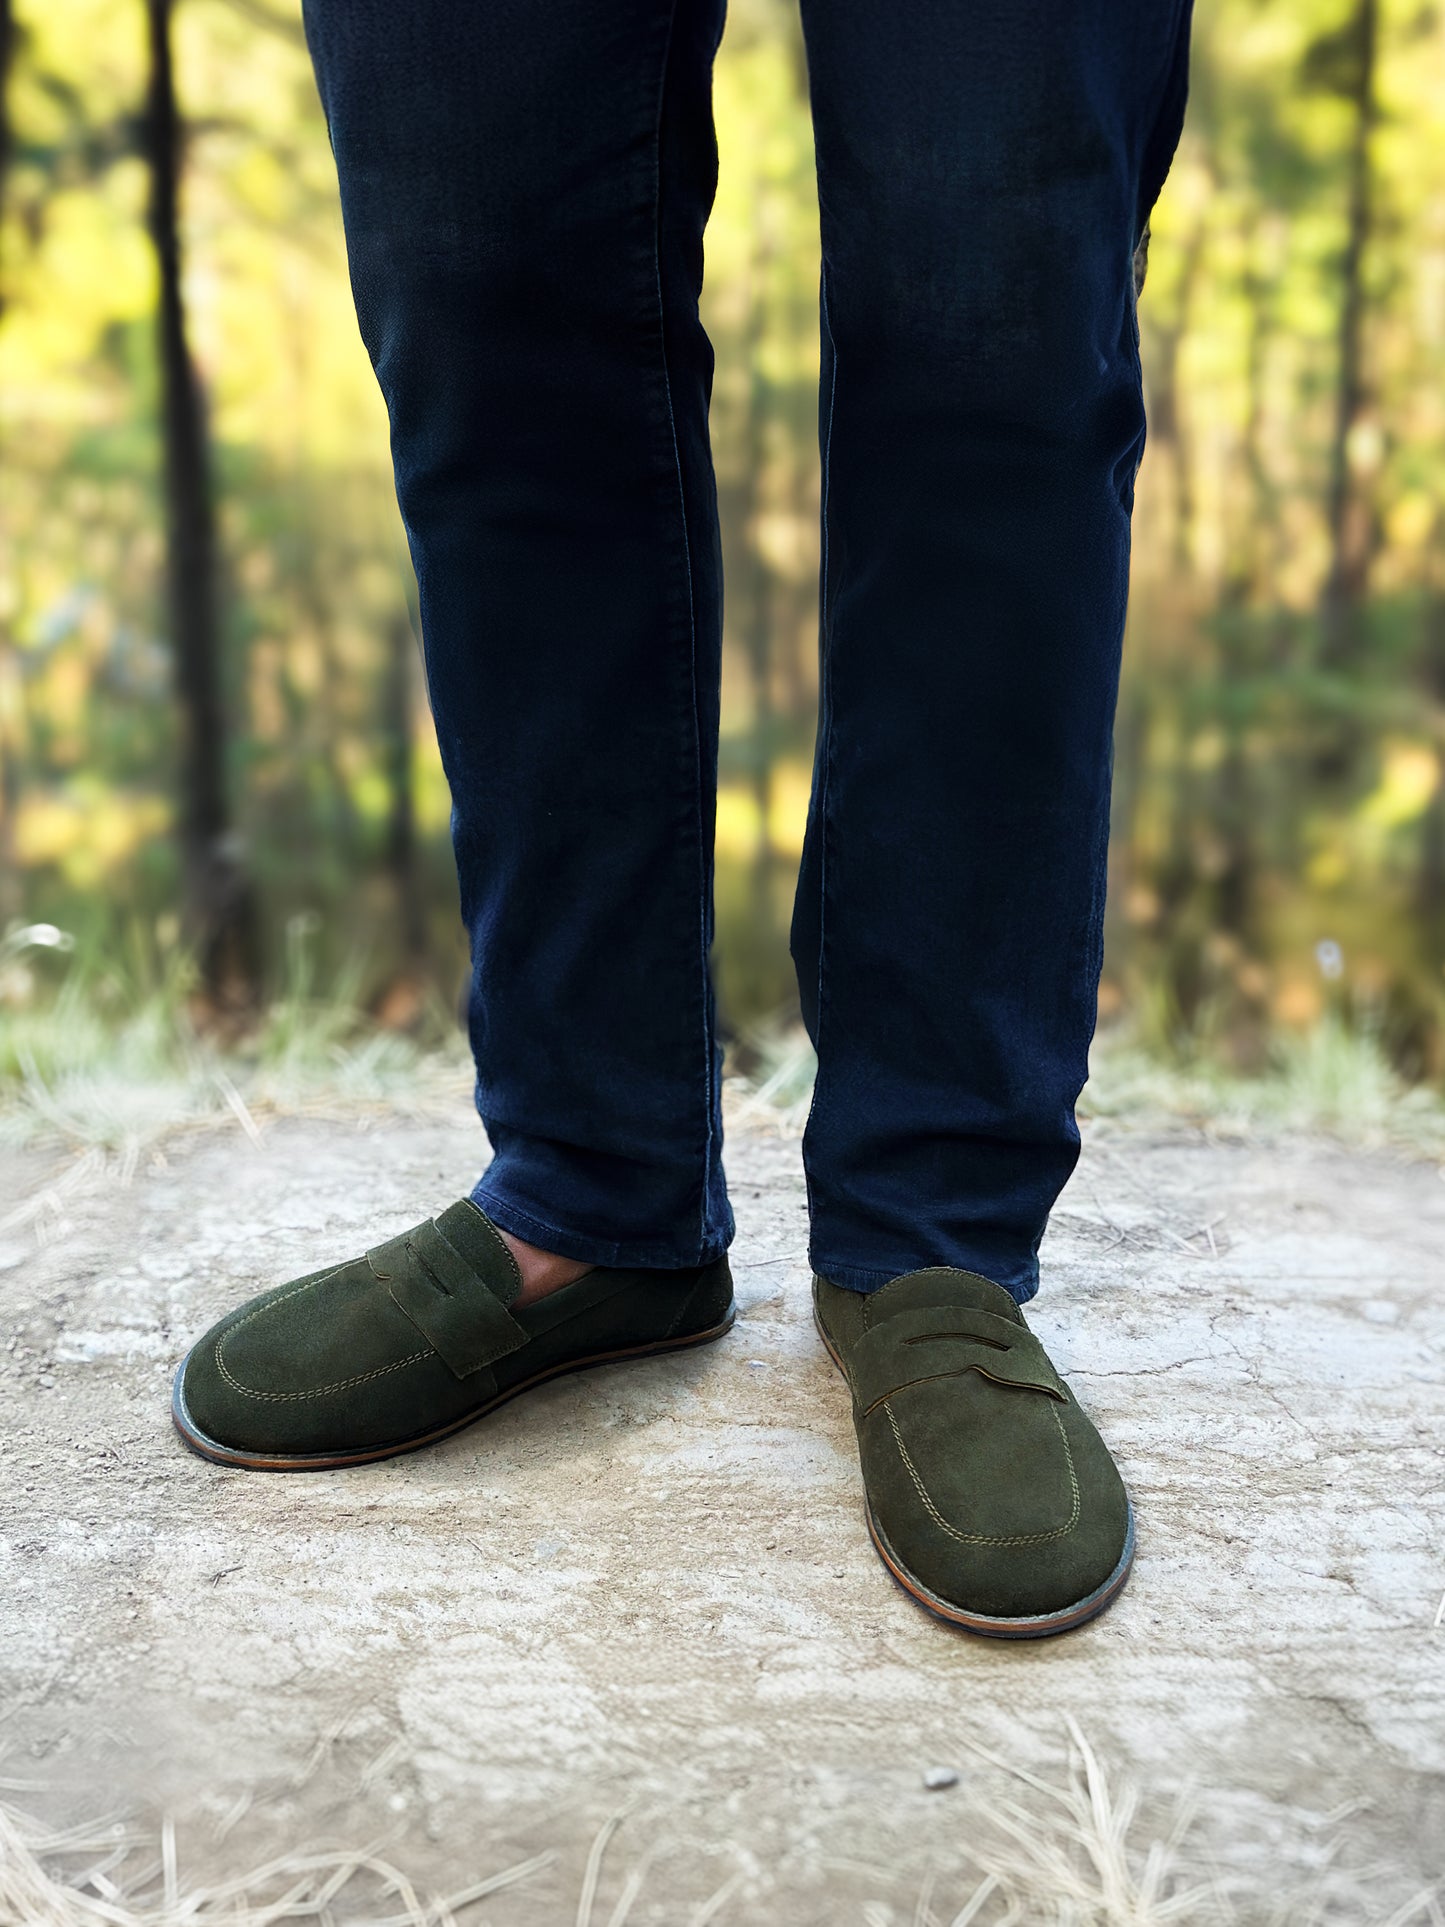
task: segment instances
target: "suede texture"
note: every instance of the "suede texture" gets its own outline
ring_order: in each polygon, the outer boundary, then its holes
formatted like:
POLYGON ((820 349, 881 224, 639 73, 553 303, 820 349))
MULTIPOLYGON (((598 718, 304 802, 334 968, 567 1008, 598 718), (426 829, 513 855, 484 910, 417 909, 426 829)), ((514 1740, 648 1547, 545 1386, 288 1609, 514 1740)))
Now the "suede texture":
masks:
POLYGON ((963 1614, 1010 1621, 1062 1614, 1086 1600, 1116 1574, 1130 1541, 1130 1507, 1122 1480, 1103 1439, 1051 1365, 1010 1292, 978 1274, 941 1266, 903 1274, 874 1294, 860 1294, 814 1276, 817 1319, 853 1390, 863 1481, 875 1529, 898 1566, 930 1595, 963 1614))
POLYGON ((233 1451, 276 1457, 355 1453, 397 1446, 461 1420, 531 1378, 605 1353, 684 1342, 724 1325, 732 1313, 732 1283, 726 1258, 690 1270, 598 1269, 527 1307, 511 1310, 522 1284, 512 1254, 482 1209, 463 1199, 436 1217, 339 1265, 297 1278, 246 1301, 211 1328, 193 1347, 178 1373, 178 1396, 192 1424, 207 1440, 233 1451))

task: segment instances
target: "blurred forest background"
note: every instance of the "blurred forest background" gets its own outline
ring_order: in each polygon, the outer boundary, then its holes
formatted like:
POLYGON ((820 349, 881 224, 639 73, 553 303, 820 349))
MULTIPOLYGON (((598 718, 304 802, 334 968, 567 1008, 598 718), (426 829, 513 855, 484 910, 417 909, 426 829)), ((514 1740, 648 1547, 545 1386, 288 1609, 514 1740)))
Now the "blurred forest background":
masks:
MULTIPOLYGON (((352 314, 331 160, 298 15, 282 0, 0 0, 7 68, 0 160, 0 933, 0 1012, 21 1021, 69 973, 103 1003, 169 983, 197 1015, 245 1014, 297 985, 337 986, 387 1028, 452 1030, 466 960, 448 838, 448 801, 426 709, 382 407, 352 314)), ((1110 917, 1101 1013, 1163 1047, 1205 1049, 1246 1070, 1324 1018, 1366 1029, 1405 1080, 1445 1087, 1445 8, 1423 0, 1198 0, 1188 125, 1156 215, 1141 314, 1151 424, 1136 506, 1134 583, 1118 729, 1110 917)), ((706 321, 719 354, 713 420, 725 533, 727 631, 718 856, 720 995, 731 1031, 797 1007, 785 939, 806 803, 816 704, 818 239, 805 65, 795 11, 782 0, 734 0, 715 79, 722 182, 707 241, 706 321)))

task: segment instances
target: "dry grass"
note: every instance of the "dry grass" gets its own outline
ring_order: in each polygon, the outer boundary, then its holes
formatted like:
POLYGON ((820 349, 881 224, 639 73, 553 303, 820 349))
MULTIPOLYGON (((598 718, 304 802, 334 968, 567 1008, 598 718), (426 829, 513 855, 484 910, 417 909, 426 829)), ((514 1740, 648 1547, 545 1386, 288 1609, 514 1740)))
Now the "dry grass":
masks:
POLYGON ((54 1832, 39 1826, 11 1806, 0 1807, 0 1921, 7 1927, 189 1927, 189 1923, 226 1923, 226 1927, 274 1927, 283 1920, 332 1923, 363 1918, 377 1927, 450 1927, 460 1911, 531 1877, 554 1858, 549 1854, 522 1862, 456 1893, 424 1898, 410 1878, 377 1854, 366 1851, 294 1852, 210 1886, 182 1883, 173 1824, 163 1822, 158 1843, 123 1822, 102 1822, 54 1832), (377 1910, 377 1898, 392 1900, 390 1909, 377 1910), (352 1911, 358 1903, 365 1905, 364 1916, 352 1911))
MULTIPOLYGON (((961 1874, 834 1863, 836 1920, 868 1927, 1172 1927, 1172 1923, 1303 1927, 1445 1927, 1438 1891, 1433 1886, 1385 1909, 1375 1899, 1385 1868, 1347 1874, 1335 1866, 1327 1843, 1312 1875, 1288 1874, 1288 1891, 1265 1887, 1257 1876, 1211 1864, 1193 1844, 1194 1808, 1184 1801, 1161 1827, 1133 1784, 1110 1774, 1072 1720, 1070 1766, 1056 1784, 973 1747, 972 1751, 1018 1787, 1014 1798, 969 1799, 961 1874), (880 1885, 900 1897, 887 1901, 863 1895, 880 1885)), ((523 1886, 559 1859, 555 1850, 518 1862, 456 1891, 436 1893, 373 1850, 297 1850, 218 1882, 197 1884, 182 1877, 173 1823, 162 1822, 158 1837, 126 1820, 104 1820, 60 1830, 48 1828, 14 1806, 0 1804, 0 1927, 278 1927, 282 1921, 309 1921, 325 1927, 478 1927, 501 1916, 474 1912, 484 1902, 523 1886)), ((610 1908, 600 1896, 613 1884, 606 1861, 627 1813, 610 1815, 591 1841, 575 1904, 563 1903, 574 1927, 625 1927, 645 1893, 653 1915, 689 1927, 786 1920, 769 1908, 769 1882, 738 1870, 687 1913, 663 1912, 649 1876, 656 1847, 644 1849, 618 1883, 610 1908)))
MULTIPOLYGON (((370 1110, 436 1111, 469 1100, 473 1070, 455 1014, 432 1001, 411 1034, 386 1029, 358 1008, 359 958, 324 988, 315 982, 313 921, 298 916, 288 926, 283 990, 243 1049, 223 1052, 195 1033, 185 1013, 195 971, 183 955, 118 957, 78 953, 67 934, 43 924, 14 926, 0 938, 0 1145, 106 1153, 110 1177, 127 1183, 138 1158, 177 1132, 238 1129, 254 1140, 269 1115, 356 1116, 370 1110)), ((1133 1026, 1099 1032, 1079 1112, 1094 1119, 1185 1117, 1219 1135, 1322 1128, 1350 1139, 1445 1157, 1445 1101, 1429 1088, 1407 1088, 1392 1070, 1369 1021, 1347 1022, 1333 1009, 1310 1032, 1277 1036, 1266 1074, 1241 1077, 1201 1042, 1163 1043, 1168 1027, 1146 1008, 1133 1026)), ((739 1042, 748 1075, 729 1077, 730 1108, 762 1128, 802 1129, 811 1099, 816 1060, 802 1026, 773 1022, 752 1027, 739 1042)))
POLYGON ((171 958, 161 970, 148 961, 72 956, 67 935, 43 924, 12 929, 0 942, 0 1146, 78 1153, 86 1174, 65 1182, 129 1182, 139 1160, 179 1132, 238 1131, 256 1142, 268 1116, 301 1115, 354 1119, 367 1112, 430 1112, 466 1100, 473 1075, 453 1013, 430 1009, 417 1035, 387 1030, 356 1005, 359 964, 322 990, 314 983, 308 922, 298 917, 288 931, 286 986, 244 1047, 225 1051, 195 1031, 186 1013, 192 974, 184 958, 171 958), (41 964, 56 981, 39 983, 41 964))
MULTIPOLYGON (((1138 1031, 1121 1025, 1098 1033, 1091 1053, 1090 1078, 1077 1108, 1082 1119, 1154 1122, 1176 1119, 1201 1126, 1217 1137, 1321 1130, 1358 1145, 1388 1147, 1426 1156, 1445 1157, 1445 1100, 1426 1086, 1407 1087, 1391 1068, 1369 1028, 1352 1028, 1331 1012, 1305 1033, 1280 1035, 1273 1043, 1269 1068, 1257 1076, 1240 1075, 1204 1052, 1171 1055, 1144 1040, 1138 1031)), ((765 1026, 749 1033, 746 1042, 754 1068, 749 1078, 735 1082, 735 1115, 801 1130, 810 1105, 816 1065, 814 1050, 801 1027, 765 1026)))

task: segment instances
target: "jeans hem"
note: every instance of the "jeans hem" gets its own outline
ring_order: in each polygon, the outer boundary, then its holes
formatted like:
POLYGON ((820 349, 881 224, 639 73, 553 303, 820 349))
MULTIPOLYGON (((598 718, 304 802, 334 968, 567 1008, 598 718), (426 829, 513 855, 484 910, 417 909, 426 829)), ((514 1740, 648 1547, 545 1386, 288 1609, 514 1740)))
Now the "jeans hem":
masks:
MULTIPOLYGON (((879 1290, 907 1272, 940 1261, 920 1260, 917 1265, 908 1265, 896 1270, 876 1270, 845 1265, 835 1265, 817 1257, 809 1257, 813 1272, 834 1286, 867 1295, 879 1290)), ((949 1262, 961 1269, 971 1270, 1001 1286, 1022 1306, 1037 1295, 1040 1287, 1037 1269, 1015 1280, 997 1277, 988 1267, 955 1260, 949 1262)))
POLYGON ((603 1239, 570 1232, 539 1218, 513 1200, 493 1190, 483 1178, 472 1189, 469 1196, 500 1229, 561 1256, 606 1267, 681 1270, 697 1270, 719 1260, 730 1246, 732 1234, 706 1242, 700 1251, 680 1253, 676 1245, 661 1241, 603 1239))

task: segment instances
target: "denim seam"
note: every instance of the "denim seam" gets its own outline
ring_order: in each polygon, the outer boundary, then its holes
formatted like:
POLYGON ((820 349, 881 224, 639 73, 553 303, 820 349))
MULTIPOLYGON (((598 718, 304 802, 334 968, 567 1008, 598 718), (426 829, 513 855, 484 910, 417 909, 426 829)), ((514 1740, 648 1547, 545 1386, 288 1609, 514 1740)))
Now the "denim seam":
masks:
MULTIPOLYGON (((1154 101, 1154 111, 1138 151, 1138 171, 1141 185, 1146 166, 1153 157, 1156 143, 1174 98, 1166 86, 1174 76, 1182 36, 1192 31, 1193 0, 1172 0, 1172 12, 1166 42, 1165 56, 1152 82, 1147 98, 1154 101)), ((1145 218, 1138 240, 1148 227, 1152 206, 1145 218)))
MULTIPOLYGON (((1192 23, 1192 0, 1172 0, 1172 10, 1163 59, 1144 98, 1154 102, 1154 110, 1138 147, 1135 186, 1135 209, 1131 217, 1127 270, 1126 315, 1130 357, 1135 379, 1142 396, 1144 385, 1138 303, 1134 266, 1136 251, 1149 227, 1150 209, 1137 236, 1133 232, 1138 195, 1160 131, 1172 102, 1166 87, 1174 73, 1182 36, 1192 23)), ((1130 481, 1131 499, 1143 461, 1147 439, 1147 422, 1130 481)))
MULTIPOLYGON (((1127 255, 1124 293, 1126 334, 1132 376, 1141 399, 1144 393, 1144 378, 1137 292, 1135 286, 1132 251, 1127 255)), ((1130 484, 1132 490, 1142 464, 1147 438, 1147 420, 1143 430, 1130 484)))
POLYGON ((1180 36, 1190 11, 1189 0, 1172 0, 1172 8, 1164 56, 1154 77, 1150 94, 1157 104, 1143 147, 1145 154, 1152 145, 1163 122, 1168 100, 1161 98, 1165 92, 1165 84, 1172 76, 1178 51, 1180 36))
POLYGON ((678 493, 689 618, 689 666, 694 749, 695 795, 694 825, 699 859, 698 930, 703 980, 701 999, 704 1064, 704 1098, 706 1125, 700 1193, 698 1237, 699 1251, 705 1246, 714 1143, 713 1035, 708 1021, 706 921, 706 855, 704 851, 701 724, 698 710, 696 591, 688 526, 688 500, 678 438, 667 344, 667 326, 661 262, 662 158, 662 128, 668 75, 679 0, 672 0, 663 45, 653 126, 653 260, 663 384, 678 493))
MULTIPOLYGON (((822 763, 818 802, 818 831, 819 843, 817 1009, 815 1050, 817 1067, 804 1135, 812 1125, 824 1073, 823 1040, 824 1027, 829 805, 833 756, 832 641, 829 620, 831 605, 829 590, 831 479, 831 455, 836 401, 838 355, 828 302, 828 272, 825 258, 820 271, 821 316, 830 346, 831 368, 826 429, 823 439, 820 512, 821 554, 820 585, 820 697, 822 741, 822 763)), ((816 1221, 813 1179, 805 1159, 805 1176, 810 1226, 816 1221)))

